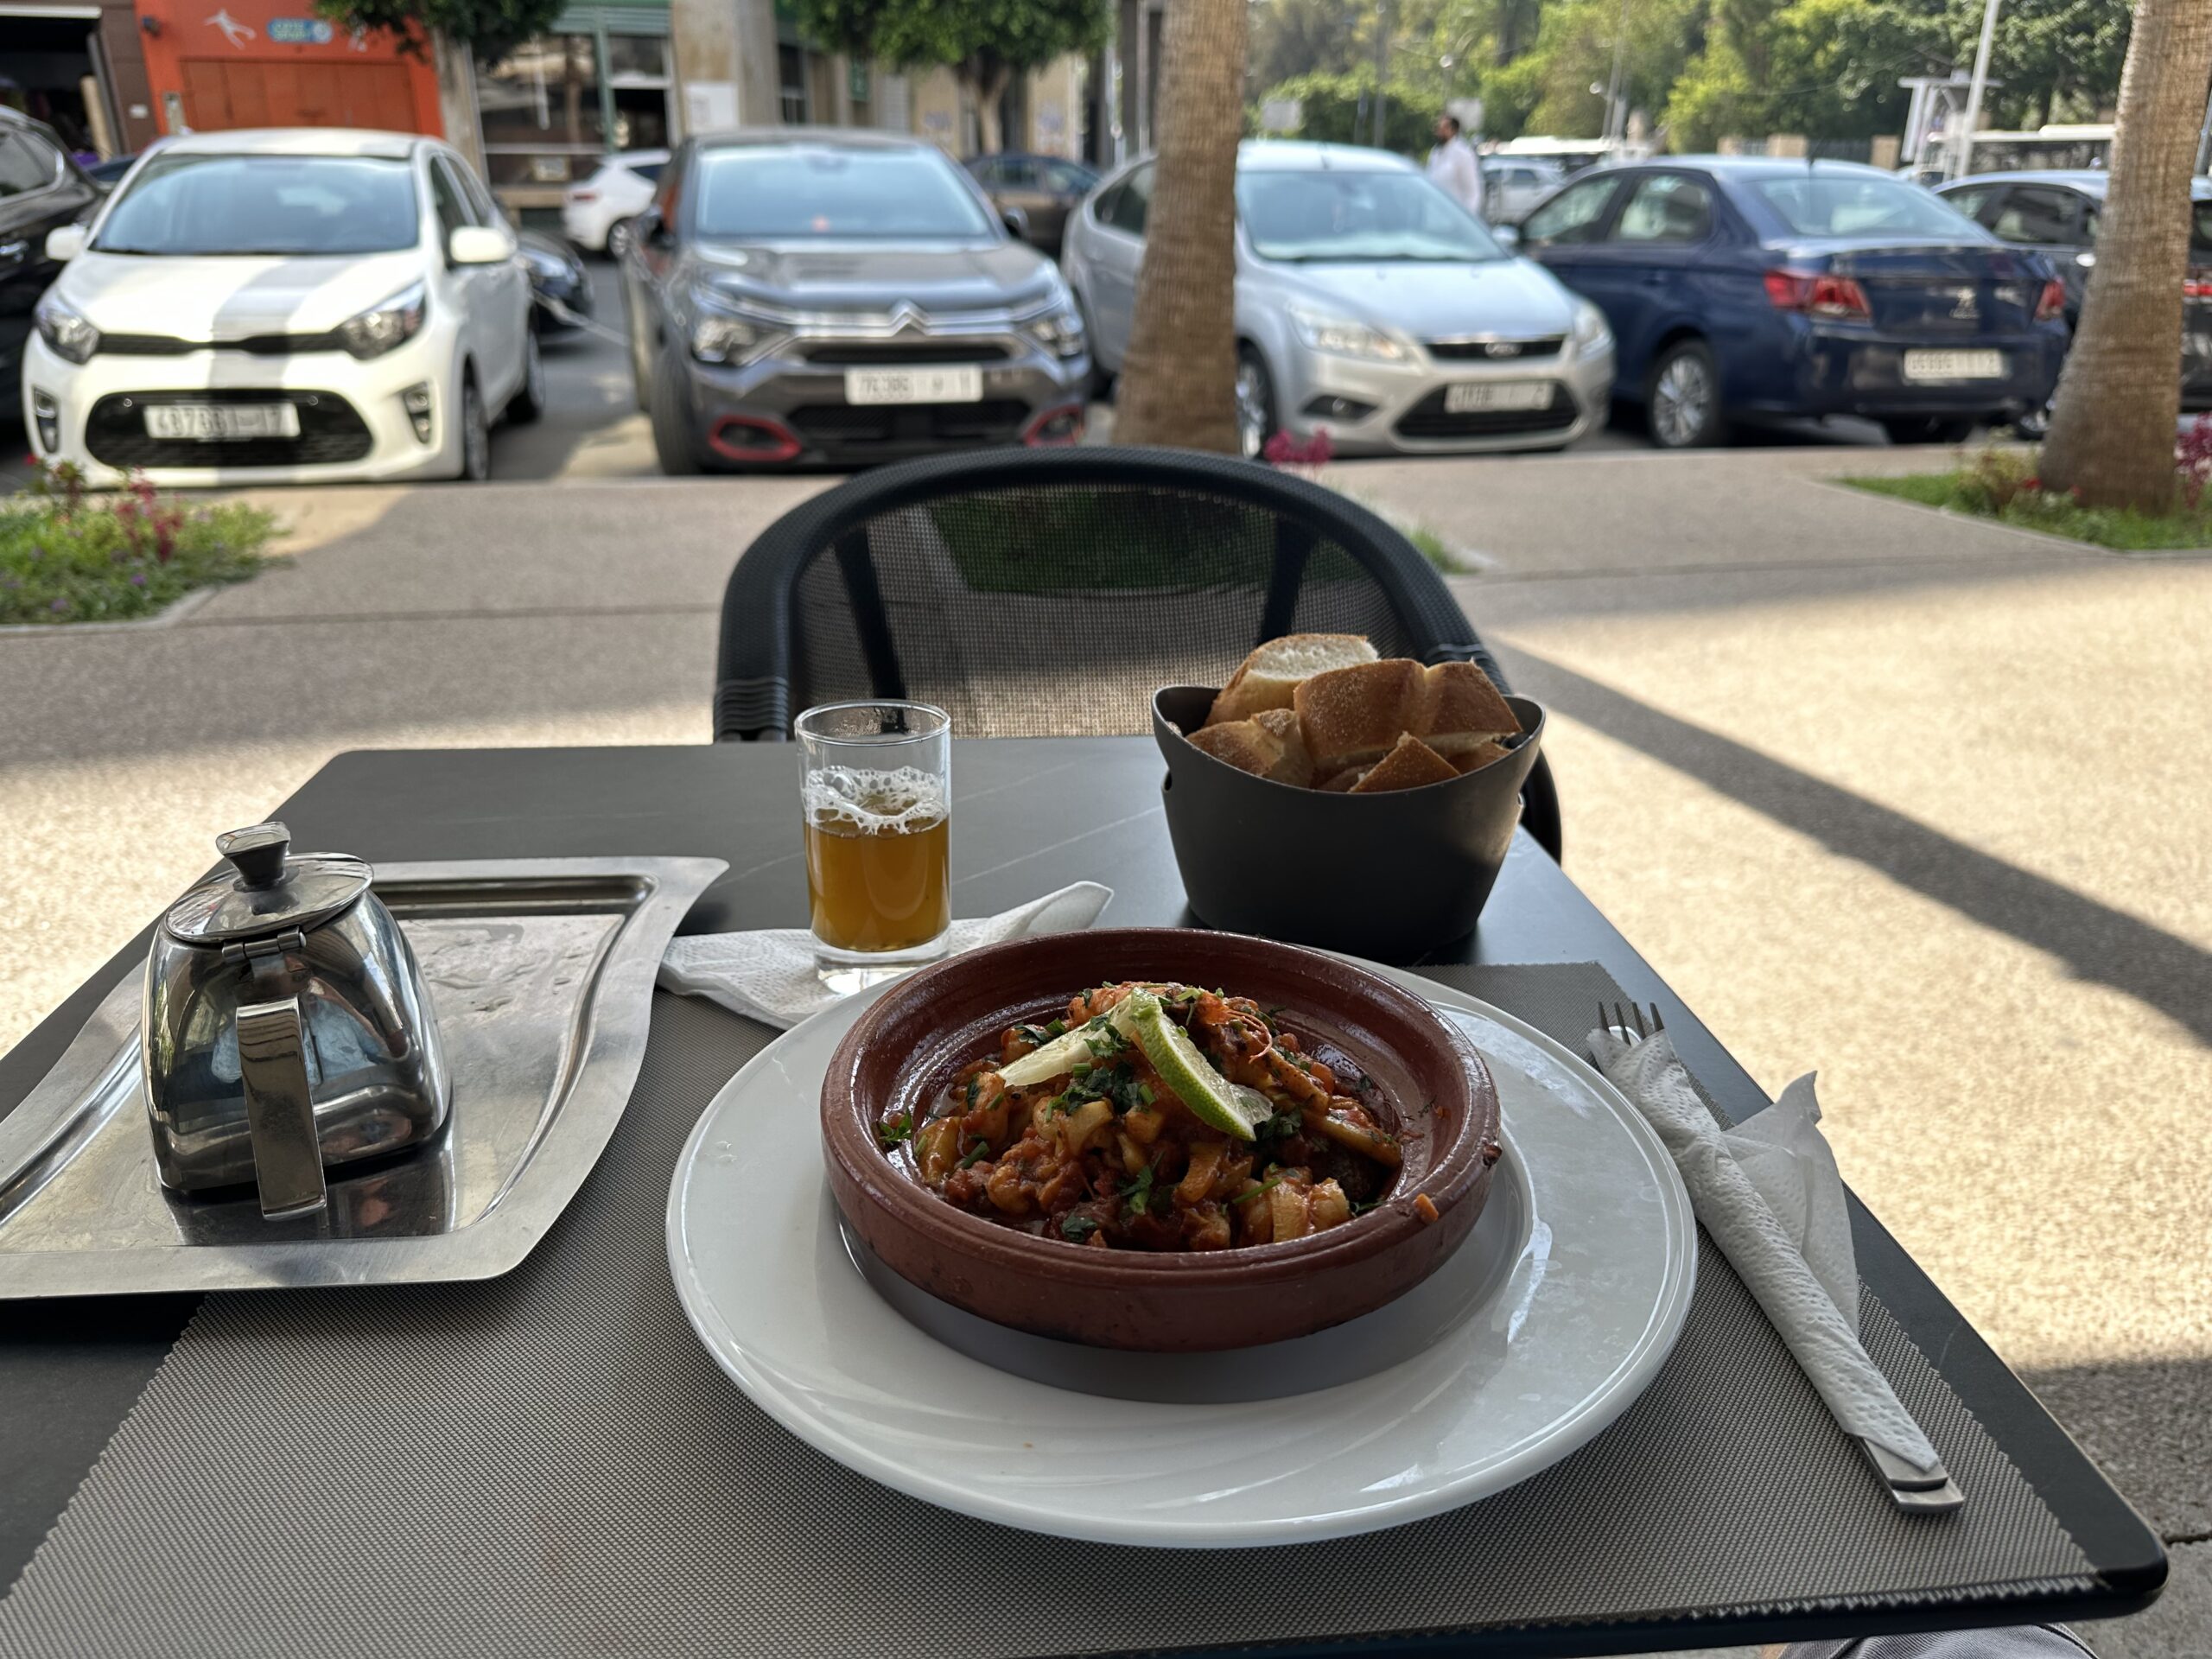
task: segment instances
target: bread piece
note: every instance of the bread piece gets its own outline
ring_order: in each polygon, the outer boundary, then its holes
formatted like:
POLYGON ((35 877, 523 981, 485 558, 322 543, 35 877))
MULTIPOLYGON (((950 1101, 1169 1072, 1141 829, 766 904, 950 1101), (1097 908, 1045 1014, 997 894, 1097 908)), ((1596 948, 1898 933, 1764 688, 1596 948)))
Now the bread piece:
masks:
POLYGON ((1509 753, 1503 744, 1494 740, 1487 740, 1479 747, 1458 752, 1446 757, 1458 774, 1465 776, 1502 758, 1509 753))
POLYGON ((1366 772, 1352 787, 1351 793, 1378 792, 1414 788, 1452 779, 1458 775, 1451 764, 1420 739, 1408 732, 1384 759, 1366 772))
POLYGON ((1414 728, 1422 709, 1425 679, 1421 665, 1408 659, 1392 659, 1333 670, 1306 679, 1297 686, 1293 701, 1318 773, 1325 776, 1379 760, 1395 747, 1402 734, 1414 728))
POLYGON ((1249 717, 1264 709, 1291 708, 1295 685, 1316 674, 1377 659, 1375 647, 1363 637, 1348 634, 1306 633, 1283 636, 1266 642, 1249 653, 1229 683, 1217 696, 1205 724, 1209 727, 1249 717))
POLYGON ((1192 744, 1227 764, 1261 777, 1300 787, 1312 786, 1314 772, 1294 712, 1284 709, 1267 711, 1255 719, 1209 727, 1189 735, 1192 744))
POLYGON ((1434 751, 1454 761, 1461 754, 1494 747, 1497 740, 1521 730, 1516 716, 1484 671, 1472 662, 1448 662, 1426 669, 1419 717, 1408 727, 1434 751))
POLYGON ((1370 768, 1355 766, 1346 768, 1314 785, 1323 792, 1349 792, 1357 785, 1370 768))

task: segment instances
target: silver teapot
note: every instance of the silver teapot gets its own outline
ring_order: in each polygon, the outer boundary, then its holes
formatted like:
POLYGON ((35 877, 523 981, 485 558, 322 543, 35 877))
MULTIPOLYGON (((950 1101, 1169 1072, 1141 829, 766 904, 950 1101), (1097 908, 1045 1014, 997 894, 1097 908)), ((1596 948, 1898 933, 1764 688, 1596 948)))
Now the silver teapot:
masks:
POLYGON ((141 1027, 143 1065, 158 1169, 166 1186, 188 1193, 256 1181, 265 1217, 317 1212, 328 1203, 324 1169, 416 1146, 437 1134, 448 1113, 449 1084, 428 992, 410 947, 389 910, 371 893, 372 867, 344 854, 289 855, 289 832, 273 821, 227 833, 216 844, 232 868, 193 887, 168 909, 149 955, 141 1027))

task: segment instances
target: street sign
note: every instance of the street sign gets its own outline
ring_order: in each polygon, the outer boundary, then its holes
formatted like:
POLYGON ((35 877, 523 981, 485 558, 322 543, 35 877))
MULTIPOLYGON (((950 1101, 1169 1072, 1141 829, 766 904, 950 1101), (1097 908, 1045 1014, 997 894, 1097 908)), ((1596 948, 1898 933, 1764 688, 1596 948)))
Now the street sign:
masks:
POLYGON ((1271 133, 1295 133, 1302 128, 1302 100, 1296 99, 1274 99, 1263 101, 1261 114, 1262 131, 1271 133))
POLYGON ((318 18, 277 18, 270 19, 266 28, 267 39, 273 43, 314 45, 327 44, 335 37, 332 23, 318 18))

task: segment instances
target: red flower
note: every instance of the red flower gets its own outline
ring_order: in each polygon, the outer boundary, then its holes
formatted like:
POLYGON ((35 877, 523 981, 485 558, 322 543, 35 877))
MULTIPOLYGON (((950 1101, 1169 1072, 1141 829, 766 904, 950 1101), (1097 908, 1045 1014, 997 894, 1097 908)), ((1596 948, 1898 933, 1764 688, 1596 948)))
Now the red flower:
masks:
POLYGON ((2021 482, 2018 487, 2024 492, 2039 492, 2042 488, 2039 478, 2031 477, 2021 482))

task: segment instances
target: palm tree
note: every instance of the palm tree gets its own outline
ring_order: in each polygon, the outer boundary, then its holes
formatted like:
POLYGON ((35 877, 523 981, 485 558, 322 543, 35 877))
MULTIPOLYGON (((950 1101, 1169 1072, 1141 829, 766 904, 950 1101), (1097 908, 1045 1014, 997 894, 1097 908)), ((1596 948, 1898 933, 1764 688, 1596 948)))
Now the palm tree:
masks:
POLYGON ((2039 471, 2045 488, 2078 491, 2088 504, 2160 512, 2171 507, 2177 484, 2173 457, 2178 410, 2183 303, 2191 217, 2190 181, 2212 65, 2212 0, 2138 0, 2121 81, 2112 174, 2080 327, 2068 359, 2039 471))
POLYGON ((1120 441, 1237 453, 1239 444, 1235 404, 1234 274, 1234 171, 1243 122, 1248 0, 1169 0, 1164 34, 1158 115, 1158 156, 1131 333, 1116 401, 1116 435, 1120 441))

